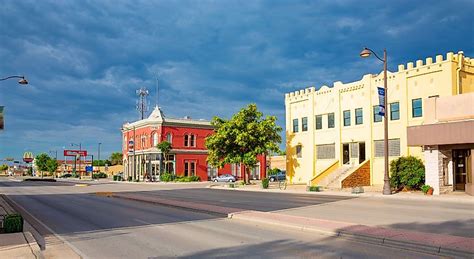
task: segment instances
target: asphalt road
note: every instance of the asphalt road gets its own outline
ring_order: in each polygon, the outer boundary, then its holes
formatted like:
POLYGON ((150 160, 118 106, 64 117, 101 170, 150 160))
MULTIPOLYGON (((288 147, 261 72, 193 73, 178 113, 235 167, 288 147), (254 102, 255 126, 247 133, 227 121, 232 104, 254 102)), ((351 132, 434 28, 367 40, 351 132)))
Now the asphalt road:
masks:
MULTIPOLYGON (((0 179, 0 193, 7 192, 9 197, 26 209, 33 216, 47 226, 79 251, 84 257, 95 258, 145 258, 154 257, 158 258, 175 257, 210 258, 226 257, 237 258, 247 257, 260 258, 287 257, 354 258, 382 257, 387 258, 432 258, 429 255, 374 245, 359 243, 343 239, 312 233, 294 231, 283 228, 253 225, 207 214, 194 212, 140 202, 99 196, 85 192, 75 192, 79 187, 62 183, 37 183, 5 182, 0 179)), ((217 192, 216 197, 226 204, 230 203, 224 193, 217 192)), ((201 189, 195 189, 191 194, 207 196, 201 189)), ((275 200, 268 197, 254 206, 275 200)), ((276 208, 274 204, 268 205, 265 209, 276 208)), ((290 198, 283 196, 279 198, 282 202, 290 198)), ((237 206, 245 201, 232 201, 237 206)), ((289 199, 284 207, 291 206, 289 199)), ((190 190, 174 190, 180 192, 190 190)))

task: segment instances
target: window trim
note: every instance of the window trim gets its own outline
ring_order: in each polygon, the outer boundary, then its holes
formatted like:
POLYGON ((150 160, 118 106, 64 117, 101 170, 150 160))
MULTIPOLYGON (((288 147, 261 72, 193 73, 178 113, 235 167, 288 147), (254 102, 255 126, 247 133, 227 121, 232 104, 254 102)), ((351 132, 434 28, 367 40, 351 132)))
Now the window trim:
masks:
POLYGON ((328 117, 328 128, 335 128, 335 114, 333 113, 328 113, 327 115, 328 117), (332 117, 332 125, 330 124, 330 120, 329 118, 332 117))
POLYGON ((393 102, 389 104, 390 108, 390 120, 393 121, 400 120, 400 104, 397 100, 397 102, 393 102), (397 117, 395 120, 393 117, 393 112, 394 112, 392 108, 392 105, 394 105, 397 104, 398 108, 396 111, 397 113, 397 117))
POLYGON ((363 108, 356 108, 355 111, 355 125, 362 125, 363 123, 363 108), (360 116, 358 116, 357 112, 359 111, 361 112, 360 116), (359 124, 358 122, 358 118, 361 118, 359 119, 361 120, 359 124))
POLYGON ((293 119, 292 124, 293 133, 298 133, 299 131, 299 120, 297 119, 293 119))
POLYGON ((308 118, 306 117, 302 117, 302 132, 304 132, 308 131, 308 118))
POLYGON ((375 123, 382 122, 383 118, 384 117, 378 114, 380 110, 381 107, 378 105, 374 105, 373 108, 373 122, 375 123), (379 120, 376 119, 379 118, 379 120))
POLYGON ((343 123, 344 127, 351 126, 351 111, 349 110, 344 110, 343 113, 343 123), (346 125, 346 112, 349 115, 347 119, 348 119, 348 123, 346 125))
POLYGON ((317 130, 321 130, 323 127, 322 123, 322 119, 323 115, 316 115, 315 118, 315 129, 317 130), (319 119, 320 125, 319 125, 320 127, 318 128, 318 117, 319 119))
POLYGON ((412 99, 412 118, 419 118, 423 117, 423 105, 422 98, 414 98, 416 99, 412 99), (420 105, 419 107, 415 107, 414 105, 415 101, 420 101, 420 105), (415 110, 416 110, 418 109, 420 110, 420 114, 419 116, 415 116, 415 110))

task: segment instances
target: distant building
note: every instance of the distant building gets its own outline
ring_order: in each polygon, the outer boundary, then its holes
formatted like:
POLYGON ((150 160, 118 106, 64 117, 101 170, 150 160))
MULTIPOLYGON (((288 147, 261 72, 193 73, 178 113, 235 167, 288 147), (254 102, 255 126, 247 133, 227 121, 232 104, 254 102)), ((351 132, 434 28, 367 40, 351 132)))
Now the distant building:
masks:
MULTIPOLYGON (((375 185, 382 186, 384 174, 383 118, 378 114, 379 104, 377 87, 383 87, 383 73, 372 75, 364 75, 361 80, 349 83, 335 82, 332 87, 323 86, 318 90, 313 87, 285 94, 286 117, 287 161, 287 173, 292 183, 304 183, 336 188, 375 185)), ((472 161, 472 143, 468 134, 474 132, 472 117, 465 116, 462 110, 472 108, 472 102, 466 102, 464 95, 474 92, 474 60, 464 56, 463 52, 454 53, 450 52, 444 57, 438 54, 435 59, 430 58, 398 66, 398 72, 388 72, 388 106, 385 110, 388 114, 389 138, 389 159, 410 155, 416 156, 425 160, 428 180, 433 171, 432 162, 427 161, 426 149, 449 153, 448 160, 451 155, 462 154, 464 161, 472 161), (419 134, 428 130, 428 126, 420 130, 411 129, 416 126, 434 123, 443 124, 445 123, 431 118, 441 109, 428 108, 435 99, 444 102, 449 97, 458 97, 450 100, 451 105, 444 105, 447 117, 462 113, 463 125, 456 128, 462 132, 463 143, 453 142, 456 146, 450 144, 454 139, 438 142, 425 139, 425 137, 435 137, 432 131, 421 140, 408 142, 409 134, 419 134)), ((462 182, 472 181, 472 178, 460 177, 457 184, 451 189, 463 191, 462 182)), ((455 178, 461 173, 451 166, 446 172, 451 175, 447 177, 455 178)), ((473 171, 471 163, 467 170, 473 171)), ((448 129, 438 125, 439 129, 448 129)), ((434 183, 431 179, 427 183, 434 183)))
MULTIPOLYGON (((207 156, 208 152, 205 146, 205 138, 213 134, 214 130, 209 121, 201 120, 195 120, 188 117, 179 119, 166 117, 159 107, 155 107, 149 117, 135 122, 124 124, 122 128, 123 150, 123 161, 125 178, 134 180, 157 179, 161 172, 167 171, 179 176, 199 176, 202 181, 206 181, 221 174, 231 174, 240 179, 244 177, 245 167, 238 164, 226 165, 220 169, 210 166, 207 162, 207 156), (156 145, 163 141, 167 141, 171 143, 172 149, 166 160, 166 163, 163 155, 156 145)), ((260 179, 266 175, 266 161, 265 156, 259 156, 259 162, 256 168, 251 169, 251 178, 256 179, 260 179)))

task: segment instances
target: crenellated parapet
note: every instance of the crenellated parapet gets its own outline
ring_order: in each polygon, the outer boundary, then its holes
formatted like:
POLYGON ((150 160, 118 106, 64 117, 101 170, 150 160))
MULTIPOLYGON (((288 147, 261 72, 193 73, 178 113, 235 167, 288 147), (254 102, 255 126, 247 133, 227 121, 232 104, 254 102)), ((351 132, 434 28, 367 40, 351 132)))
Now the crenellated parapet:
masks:
MULTIPOLYGON (((466 57, 462 51, 457 52, 459 53, 448 52, 445 56, 441 55, 437 55, 434 57, 428 57, 423 60, 420 59, 413 62, 398 65, 398 71, 394 72, 388 71, 387 78, 389 81, 394 80, 402 73, 409 76, 415 75, 432 71, 435 69, 439 69, 442 65, 448 62, 453 62, 458 67, 462 67, 465 69, 474 70, 474 58, 466 57)), ((323 85, 317 91, 315 87, 311 87, 285 94, 285 100, 290 101, 296 101, 304 99, 313 94, 319 96, 327 95, 333 93, 333 91, 338 91, 341 93, 350 92, 364 88, 365 84, 368 80, 372 80, 377 84, 383 82, 383 71, 378 74, 367 74, 362 77, 361 80, 348 83, 345 84, 339 81, 334 82, 332 86, 323 85)))

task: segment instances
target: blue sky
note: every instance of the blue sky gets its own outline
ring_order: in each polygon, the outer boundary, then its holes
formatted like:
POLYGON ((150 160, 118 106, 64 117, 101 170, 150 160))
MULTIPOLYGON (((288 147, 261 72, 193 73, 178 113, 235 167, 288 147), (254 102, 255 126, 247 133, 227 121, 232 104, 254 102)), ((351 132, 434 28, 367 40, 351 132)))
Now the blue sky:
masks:
POLYGON ((156 76, 160 87, 159 104, 168 116, 212 119, 214 115, 228 117, 248 103, 256 103, 264 113, 278 116, 279 124, 284 127, 284 93, 311 86, 331 85, 335 81, 349 82, 360 79, 363 74, 380 72, 381 66, 375 59, 363 60, 357 55, 364 45, 381 52, 385 46, 389 52, 389 69, 395 69, 398 64, 452 51, 463 50, 467 56, 474 57, 473 1, 363 1, 258 1, 254 0, 184 1, 44 1, 3 0, 0 9, 0 77, 18 74, 26 75, 31 84, 26 87, 20 86, 13 80, 0 82, 0 104, 5 106, 5 131, 0 132, 0 160, 6 157, 21 158, 23 151, 45 152, 67 148, 71 142, 82 143, 85 148, 96 155, 98 142, 102 142, 102 158, 121 148, 120 128, 123 122, 137 120, 135 89, 143 86, 151 90, 150 103, 154 105, 156 76))

